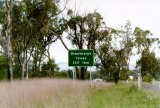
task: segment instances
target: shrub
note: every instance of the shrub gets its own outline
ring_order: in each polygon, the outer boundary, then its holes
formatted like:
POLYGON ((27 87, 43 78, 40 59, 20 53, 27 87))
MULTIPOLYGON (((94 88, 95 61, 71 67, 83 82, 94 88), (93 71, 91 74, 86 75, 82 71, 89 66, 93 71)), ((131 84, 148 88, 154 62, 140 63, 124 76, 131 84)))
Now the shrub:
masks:
POLYGON ((143 77, 143 81, 146 82, 151 82, 152 80, 151 76, 149 75, 147 75, 143 77))

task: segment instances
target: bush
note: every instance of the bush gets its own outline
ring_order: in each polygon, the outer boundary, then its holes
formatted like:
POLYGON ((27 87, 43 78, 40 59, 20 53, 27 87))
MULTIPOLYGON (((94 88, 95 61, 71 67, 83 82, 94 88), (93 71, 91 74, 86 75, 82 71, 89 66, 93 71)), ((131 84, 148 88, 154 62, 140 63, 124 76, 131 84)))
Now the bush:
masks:
POLYGON ((147 75, 143 77, 143 81, 146 82, 151 82, 152 80, 151 76, 149 75, 147 75))
POLYGON ((126 73, 129 73, 127 69, 123 68, 120 73, 120 80, 127 80, 128 78, 128 74, 126 73))
POLYGON ((49 60, 45 63, 42 64, 42 68, 40 77, 54 77, 57 71, 58 73, 59 69, 59 68, 57 64, 56 64, 54 59, 51 59, 49 60))
POLYGON ((4 55, 0 55, 0 80, 5 79, 7 79, 7 61, 5 56, 4 55))
POLYGON ((55 75, 56 78, 68 78, 69 77, 68 72, 63 71, 61 72, 56 72, 55 75))

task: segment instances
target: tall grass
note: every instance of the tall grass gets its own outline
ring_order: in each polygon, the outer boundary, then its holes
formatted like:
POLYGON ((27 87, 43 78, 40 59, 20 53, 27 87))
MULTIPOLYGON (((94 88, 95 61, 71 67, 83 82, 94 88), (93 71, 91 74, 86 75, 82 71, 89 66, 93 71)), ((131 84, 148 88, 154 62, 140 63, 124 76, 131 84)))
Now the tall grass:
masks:
POLYGON ((138 91, 136 87, 134 86, 123 84, 118 85, 118 86, 111 83, 100 82, 96 83, 91 87, 90 86, 90 82, 88 81, 74 81, 66 79, 31 79, 33 80, 23 81, 15 81, 11 83, 7 82, 0 82, 0 108, 159 108, 160 102, 158 97, 147 91, 138 91))
MULTIPOLYGON (((88 95, 90 91, 89 81, 75 81, 63 79, 32 79, 34 80, 22 81, 15 81, 11 83, 3 82, 0 83, 0 108, 87 108, 88 102, 88 95)), ((103 84, 99 86, 96 87, 103 87, 107 84, 103 84)))

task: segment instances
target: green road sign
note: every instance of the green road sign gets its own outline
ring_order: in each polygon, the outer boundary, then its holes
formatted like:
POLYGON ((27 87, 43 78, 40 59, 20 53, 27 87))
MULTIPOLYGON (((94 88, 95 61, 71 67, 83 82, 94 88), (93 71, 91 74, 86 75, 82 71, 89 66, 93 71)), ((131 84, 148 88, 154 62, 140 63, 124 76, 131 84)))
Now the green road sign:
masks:
POLYGON ((74 66, 74 67, 78 66, 82 67, 85 66, 83 67, 88 66, 93 66, 94 64, 94 56, 93 58, 94 54, 94 51, 92 50, 69 50, 68 53, 68 65, 70 66, 74 66))

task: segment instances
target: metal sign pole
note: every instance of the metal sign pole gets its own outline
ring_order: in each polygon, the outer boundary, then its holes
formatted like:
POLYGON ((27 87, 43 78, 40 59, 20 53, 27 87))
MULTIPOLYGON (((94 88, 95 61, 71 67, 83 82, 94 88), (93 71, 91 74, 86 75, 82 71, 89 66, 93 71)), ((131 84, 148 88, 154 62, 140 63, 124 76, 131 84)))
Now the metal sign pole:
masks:
POLYGON ((76 68, 74 68, 74 79, 76 80, 77 79, 76 74, 76 68))
POLYGON ((75 67, 73 67, 73 73, 72 71, 73 75, 73 86, 75 86, 75 67))
POLYGON ((90 84, 92 88, 92 77, 91 66, 90 68, 90 84))
POLYGON ((74 81, 74 68, 73 66, 73 70, 72 75, 74 81))

